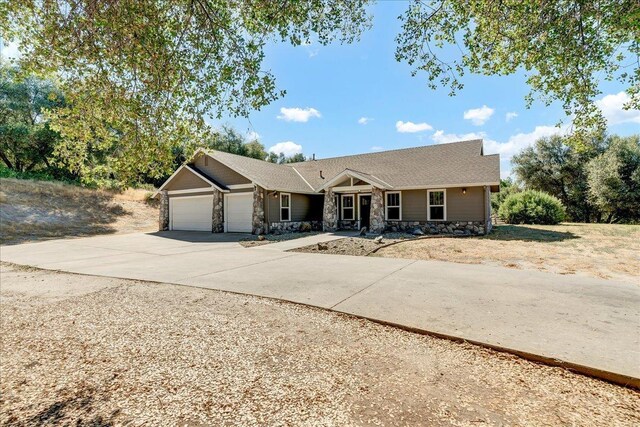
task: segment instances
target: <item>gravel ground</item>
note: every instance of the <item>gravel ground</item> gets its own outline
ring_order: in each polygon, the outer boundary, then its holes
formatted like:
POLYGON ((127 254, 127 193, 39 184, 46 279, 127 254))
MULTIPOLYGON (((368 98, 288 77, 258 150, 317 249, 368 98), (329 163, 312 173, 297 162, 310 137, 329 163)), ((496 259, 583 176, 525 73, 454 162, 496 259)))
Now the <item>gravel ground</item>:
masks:
POLYGON ((640 393, 624 388, 469 345, 428 337, 317 309, 270 300, 194 288, 52 272, 2 265, 0 340, 0 425, 150 425, 310 425, 319 426, 378 425, 428 425, 432 426, 527 425, 631 426, 640 424, 640 393))
POLYGON ((290 240, 307 237, 315 235, 320 234, 320 232, 298 232, 294 233, 270 234, 259 236, 254 236, 248 237, 244 239, 239 242, 242 246, 247 247, 261 246, 267 244, 290 240), (260 240, 261 237, 264 240, 260 240))
POLYGON ((374 250, 379 248, 384 245, 389 243, 415 239, 415 237, 409 234, 399 233, 388 233, 384 235, 381 243, 374 241, 376 235, 357 237, 350 237, 323 243, 324 248, 320 249, 318 245, 311 245, 290 250, 293 252, 299 252, 346 255, 363 256, 369 255, 374 250))

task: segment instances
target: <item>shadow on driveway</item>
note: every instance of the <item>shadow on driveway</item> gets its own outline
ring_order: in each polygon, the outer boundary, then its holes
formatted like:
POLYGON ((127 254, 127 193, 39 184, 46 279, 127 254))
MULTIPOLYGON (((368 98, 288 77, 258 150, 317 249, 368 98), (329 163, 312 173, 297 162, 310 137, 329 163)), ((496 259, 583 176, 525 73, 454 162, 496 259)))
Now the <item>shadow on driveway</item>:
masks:
POLYGON ((252 235, 248 233, 215 233, 199 231, 162 231, 147 233, 146 234, 159 237, 193 243, 232 243, 247 239, 252 237, 252 235))

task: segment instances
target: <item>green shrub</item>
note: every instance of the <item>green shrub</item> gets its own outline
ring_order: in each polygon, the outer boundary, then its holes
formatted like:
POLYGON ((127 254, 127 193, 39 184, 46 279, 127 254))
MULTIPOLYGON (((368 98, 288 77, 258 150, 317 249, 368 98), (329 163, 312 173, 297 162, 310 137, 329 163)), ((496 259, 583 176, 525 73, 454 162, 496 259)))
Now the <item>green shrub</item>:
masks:
POLYGON ((499 210, 499 215, 502 220, 510 224, 557 224, 563 220, 565 216, 565 209, 561 202, 555 197, 540 191, 527 190, 522 192, 509 195, 502 203, 499 210))

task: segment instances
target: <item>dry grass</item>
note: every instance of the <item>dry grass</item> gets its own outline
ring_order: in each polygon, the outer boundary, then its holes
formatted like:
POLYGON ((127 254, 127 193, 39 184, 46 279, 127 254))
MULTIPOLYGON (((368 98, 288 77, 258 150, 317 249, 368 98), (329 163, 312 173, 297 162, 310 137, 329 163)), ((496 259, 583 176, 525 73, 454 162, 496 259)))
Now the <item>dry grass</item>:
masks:
POLYGON ((112 233, 120 233, 155 230, 157 226, 157 208, 150 205, 145 202, 147 192, 143 190, 128 190, 122 193, 117 193, 87 189, 62 183, 12 179, 0 179, 0 243, 5 244, 19 243, 24 241, 112 233))
POLYGON ((500 265, 512 268, 541 270, 564 274, 585 274, 595 277, 640 283, 640 225, 590 224, 566 223, 555 226, 532 226, 502 225, 497 227, 493 233, 484 237, 423 239, 405 242, 384 248, 377 252, 375 256, 417 259, 431 259, 464 263, 478 263, 500 265))
POLYGON ((635 391, 473 346, 419 335, 317 309, 257 298, 194 288, 60 273, 2 265, 0 336, 0 425, 222 425, 311 425, 316 426, 393 425, 630 426, 640 423, 640 395, 635 391))

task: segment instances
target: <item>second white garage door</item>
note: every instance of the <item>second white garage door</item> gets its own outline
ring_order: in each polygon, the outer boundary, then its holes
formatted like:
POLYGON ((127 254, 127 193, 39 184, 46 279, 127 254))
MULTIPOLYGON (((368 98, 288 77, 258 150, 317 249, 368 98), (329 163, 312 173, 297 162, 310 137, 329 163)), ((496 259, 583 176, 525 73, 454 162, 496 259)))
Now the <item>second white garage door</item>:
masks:
POLYGON ((170 198, 170 218, 172 230, 207 231, 211 231, 212 227, 212 215, 213 199, 211 195, 206 196, 174 197, 170 198))
POLYGON ((247 193, 225 194, 225 216, 226 232, 251 232, 252 230, 253 193, 249 192, 247 193))

